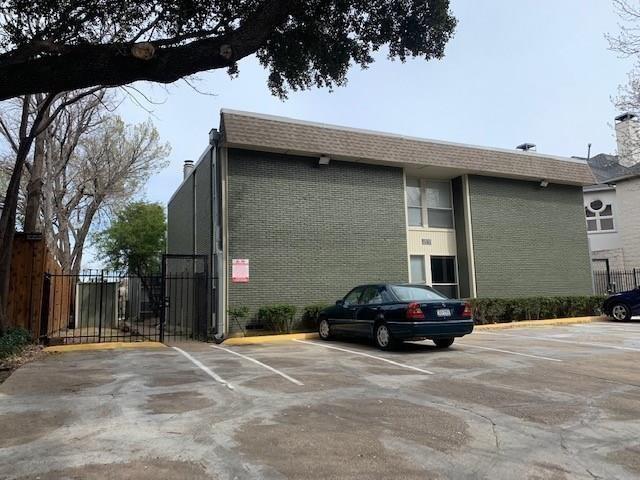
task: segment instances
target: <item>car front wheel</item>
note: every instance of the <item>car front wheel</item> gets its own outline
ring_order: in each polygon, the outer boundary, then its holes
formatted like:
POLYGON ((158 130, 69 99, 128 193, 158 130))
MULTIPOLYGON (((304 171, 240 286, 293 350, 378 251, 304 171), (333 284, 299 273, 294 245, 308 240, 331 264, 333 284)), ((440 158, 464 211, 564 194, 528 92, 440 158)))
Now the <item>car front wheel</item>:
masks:
POLYGON ((434 344, 439 348, 447 348, 451 346, 454 342, 454 338, 440 338, 436 339, 433 339, 434 344))
POLYGON ((322 340, 330 340, 332 335, 331 332, 330 326, 328 322, 328 320, 324 318, 320 320, 318 327, 318 331, 319 335, 322 340))
POLYGON ((614 304, 611 310, 611 315, 615 321, 627 321, 631 319, 631 311, 627 305, 623 303, 614 304))

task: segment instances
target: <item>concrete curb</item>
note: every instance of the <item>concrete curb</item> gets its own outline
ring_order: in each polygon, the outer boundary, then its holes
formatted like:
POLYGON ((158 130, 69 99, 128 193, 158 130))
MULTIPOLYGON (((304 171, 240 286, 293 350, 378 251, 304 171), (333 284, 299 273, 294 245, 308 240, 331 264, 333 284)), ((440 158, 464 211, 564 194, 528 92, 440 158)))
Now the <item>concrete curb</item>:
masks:
MULTIPOLYGON (((474 325, 474 330, 495 330, 530 327, 558 326, 565 325, 590 323, 600 321, 608 321, 607 316, 590 316, 586 317, 577 317, 541 320, 522 321, 503 323, 479 325, 474 325)), ((284 342, 296 339, 315 339, 319 338, 317 333, 304 333, 273 335, 256 336, 246 337, 233 337, 224 341, 225 345, 233 346, 238 345, 247 345, 267 343, 284 342)))
POLYGON ((268 343, 282 342, 297 339, 314 339, 318 338, 318 334, 314 332, 310 333, 299 333, 291 334, 271 335, 244 337, 233 337, 225 340, 223 344, 232 346, 239 345, 244 345, 268 343))
MULTIPOLYGON (((607 316, 592 316, 588 317, 579 317, 541 320, 523 321, 504 323, 480 325, 475 325, 474 330, 496 330, 531 327, 557 326, 589 323, 608 320, 607 316)), ((164 344, 157 342, 107 342, 103 343, 66 345, 45 347, 42 351, 59 353, 79 351, 91 351, 125 349, 150 349, 167 348, 164 344)), ((317 333, 303 333, 241 337, 233 337, 225 340, 223 344, 231 346, 249 345, 269 343, 285 342, 297 339, 306 340, 319 338, 317 333)))
POLYGON ((497 330, 514 328, 554 326, 589 323, 601 321, 608 321, 607 316, 588 316, 586 317, 576 317, 552 319, 540 320, 520 321, 504 323, 489 324, 479 325, 475 325, 474 330, 497 330))
POLYGON ((116 342, 94 343, 68 345, 50 346, 43 349, 44 352, 55 353, 62 353, 78 351, 92 351, 105 350, 128 349, 151 349, 166 348, 166 345, 158 342, 143 341, 145 342, 116 342))

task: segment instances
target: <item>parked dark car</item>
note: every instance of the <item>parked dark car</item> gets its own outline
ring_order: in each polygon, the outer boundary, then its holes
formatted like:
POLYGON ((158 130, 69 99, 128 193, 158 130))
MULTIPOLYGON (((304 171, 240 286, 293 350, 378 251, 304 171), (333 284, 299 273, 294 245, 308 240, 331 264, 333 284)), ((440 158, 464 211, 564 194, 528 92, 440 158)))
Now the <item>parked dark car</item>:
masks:
POLYGON ((318 329, 321 339, 328 340, 335 335, 371 338, 378 348, 386 350, 392 348, 402 341, 430 339, 440 348, 446 348, 452 345, 455 337, 460 337, 471 333, 474 325, 471 306, 464 301, 450 299, 428 286, 415 284, 384 284, 362 285, 354 288, 342 299, 337 301, 335 305, 321 311, 319 318, 318 329))
POLYGON ((640 288, 636 288, 636 289, 611 295, 611 296, 606 299, 603 305, 603 312, 610 317, 617 321, 626 321, 630 320, 632 316, 636 316, 640 315, 640 288))

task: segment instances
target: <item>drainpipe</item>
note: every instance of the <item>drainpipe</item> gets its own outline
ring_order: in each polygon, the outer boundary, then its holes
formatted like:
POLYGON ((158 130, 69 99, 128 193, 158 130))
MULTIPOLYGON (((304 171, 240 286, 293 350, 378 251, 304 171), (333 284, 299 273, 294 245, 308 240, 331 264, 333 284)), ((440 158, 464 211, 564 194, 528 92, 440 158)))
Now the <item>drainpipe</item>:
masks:
POLYGON ((212 129, 209 133, 210 155, 210 181, 211 211, 210 219, 211 245, 211 270, 213 274, 213 279, 215 296, 212 300, 212 306, 216 308, 215 318, 215 322, 213 326, 213 339, 215 343, 219 344, 223 342, 225 338, 224 328, 220 329, 220 321, 224 314, 220 308, 221 303, 219 300, 222 293, 221 283, 224 281, 220 273, 221 258, 222 250, 219 237, 221 230, 220 226, 219 191, 218 187, 219 179, 219 143, 221 136, 220 132, 216 129, 212 129))

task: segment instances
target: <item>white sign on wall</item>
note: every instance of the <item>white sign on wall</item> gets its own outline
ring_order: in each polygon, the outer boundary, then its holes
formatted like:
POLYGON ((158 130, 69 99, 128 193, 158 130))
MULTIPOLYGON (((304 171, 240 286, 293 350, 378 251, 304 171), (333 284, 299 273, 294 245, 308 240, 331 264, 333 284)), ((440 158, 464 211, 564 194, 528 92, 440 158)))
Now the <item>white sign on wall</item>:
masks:
POLYGON ((249 259, 232 259, 232 283, 249 283, 249 259))

